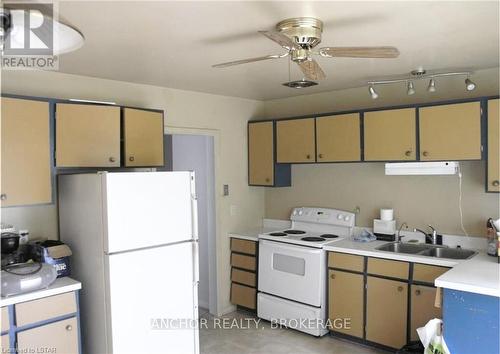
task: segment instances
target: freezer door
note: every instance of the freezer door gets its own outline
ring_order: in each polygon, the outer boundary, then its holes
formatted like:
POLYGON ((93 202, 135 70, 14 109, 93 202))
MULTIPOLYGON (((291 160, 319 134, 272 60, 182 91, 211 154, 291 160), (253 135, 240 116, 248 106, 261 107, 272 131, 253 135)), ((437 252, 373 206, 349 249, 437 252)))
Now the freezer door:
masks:
POLYGON ((106 256, 108 276, 107 302, 109 319, 108 332, 109 353, 120 354, 191 354, 199 352, 197 321, 198 315, 197 301, 196 242, 185 242, 178 244, 158 247, 145 250, 134 251, 106 256))
POLYGON ((105 247, 105 252, 110 253, 161 245, 194 239, 196 231, 194 226, 197 222, 193 206, 196 201, 194 185, 194 172, 130 172, 128 173, 105 173, 102 180, 104 195, 104 228, 106 232, 105 247))

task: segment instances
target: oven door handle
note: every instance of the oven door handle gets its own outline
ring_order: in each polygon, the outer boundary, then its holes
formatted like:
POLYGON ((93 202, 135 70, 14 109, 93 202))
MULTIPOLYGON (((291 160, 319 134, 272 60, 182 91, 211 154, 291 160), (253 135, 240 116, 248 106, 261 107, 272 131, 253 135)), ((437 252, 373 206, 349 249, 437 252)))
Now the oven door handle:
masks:
POLYGON ((272 247, 274 251, 275 252, 282 249, 284 250, 288 250, 298 252, 312 254, 320 254, 322 251, 322 249, 311 248, 298 245, 293 246, 279 242, 275 242, 266 240, 260 240, 260 241, 263 247, 264 246, 272 247))

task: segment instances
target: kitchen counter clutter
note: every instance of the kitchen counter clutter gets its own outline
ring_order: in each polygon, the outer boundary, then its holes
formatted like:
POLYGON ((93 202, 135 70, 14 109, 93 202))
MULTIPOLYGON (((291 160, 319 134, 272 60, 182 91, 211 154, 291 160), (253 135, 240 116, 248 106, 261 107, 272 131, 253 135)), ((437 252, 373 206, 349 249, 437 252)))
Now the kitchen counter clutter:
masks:
POLYGON ((79 303, 79 291, 82 287, 81 283, 68 277, 63 277, 58 279, 47 288, 23 294, 0 298, 1 316, 1 342, 0 349, 2 353, 50 353, 81 354, 80 316, 79 303))
POLYGON ((380 251, 375 248, 387 243, 386 241, 376 241, 365 243, 356 242, 350 239, 338 241, 326 246, 324 250, 371 257, 375 257, 403 261, 448 267, 453 267, 451 269, 437 278, 434 284, 438 287, 446 288, 493 296, 500 297, 500 267, 495 257, 488 256, 484 253, 479 251, 478 254, 468 259, 462 260, 437 258, 419 255, 380 251))

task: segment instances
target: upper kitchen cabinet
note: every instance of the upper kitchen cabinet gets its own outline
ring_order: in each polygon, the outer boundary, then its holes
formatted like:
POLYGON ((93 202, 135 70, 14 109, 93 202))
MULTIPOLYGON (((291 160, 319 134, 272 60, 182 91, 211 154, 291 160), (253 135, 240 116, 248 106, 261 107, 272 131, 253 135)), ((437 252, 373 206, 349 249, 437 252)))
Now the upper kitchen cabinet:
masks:
POLYGON ((9 98, 1 98, 1 112, 2 116, 1 125, 1 201, 2 207, 9 206, 28 205, 50 203, 52 199, 50 150, 50 131, 49 106, 48 102, 9 98))
POLYGON ((249 185, 258 186, 265 186, 282 187, 291 185, 291 171, 290 164, 277 164, 275 160, 275 123, 272 121, 266 121, 264 122, 249 122, 248 127, 248 173, 249 185))
POLYGON ((120 167, 120 107, 89 104, 58 103, 56 106, 56 167, 120 167))
POLYGON ((398 109, 364 112, 364 161, 412 161, 416 160, 416 108, 409 108, 405 109, 398 109))
POLYGON ((125 166, 129 167, 140 166, 164 166, 164 161, 163 136, 164 136, 163 111, 144 110, 128 108, 124 108, 124 152, 125 166))
POLYGON ((481 159, 481 113, 480 102, 472 102, 468 103, 463 103, 425 107, 419 108, 420 146, 420 159, 424 161, 443 160, 477 160, 481 159))
POLYGON ((346 114, 329 116, 318 118, 316 120, 317 154, 317 162, 361 161, 360 130, 360 116, 358 112, 353 114, 346 114))
POLYGON ((282 120, 276 122, 277 148, 277 163, 300 163, 315 162, 315 118, 308 118, 306 119, 300 119, 282 120))
POLYGON ((488 150, 487 173, 487 192, 500 192, 500 146, 499 142, 500 128, 499 119, 500 121, 499 103, 500 99, 488 100, 488 150))

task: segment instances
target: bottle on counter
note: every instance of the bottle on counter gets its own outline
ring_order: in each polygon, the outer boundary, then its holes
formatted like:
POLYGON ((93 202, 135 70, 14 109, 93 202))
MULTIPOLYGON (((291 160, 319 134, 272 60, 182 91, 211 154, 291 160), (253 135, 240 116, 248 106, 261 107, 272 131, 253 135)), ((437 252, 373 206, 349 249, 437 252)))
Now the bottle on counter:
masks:
POLYGON ((487 246, 487 254, 493 256, 499 256, 499 251, 498 253, 499 245, 499 237, 497 234, 496 229, 493 223, 493 222, 492 218, 488 219, 486 227, 487 227, 487 231, 486 233, 488 245, 487 246))

